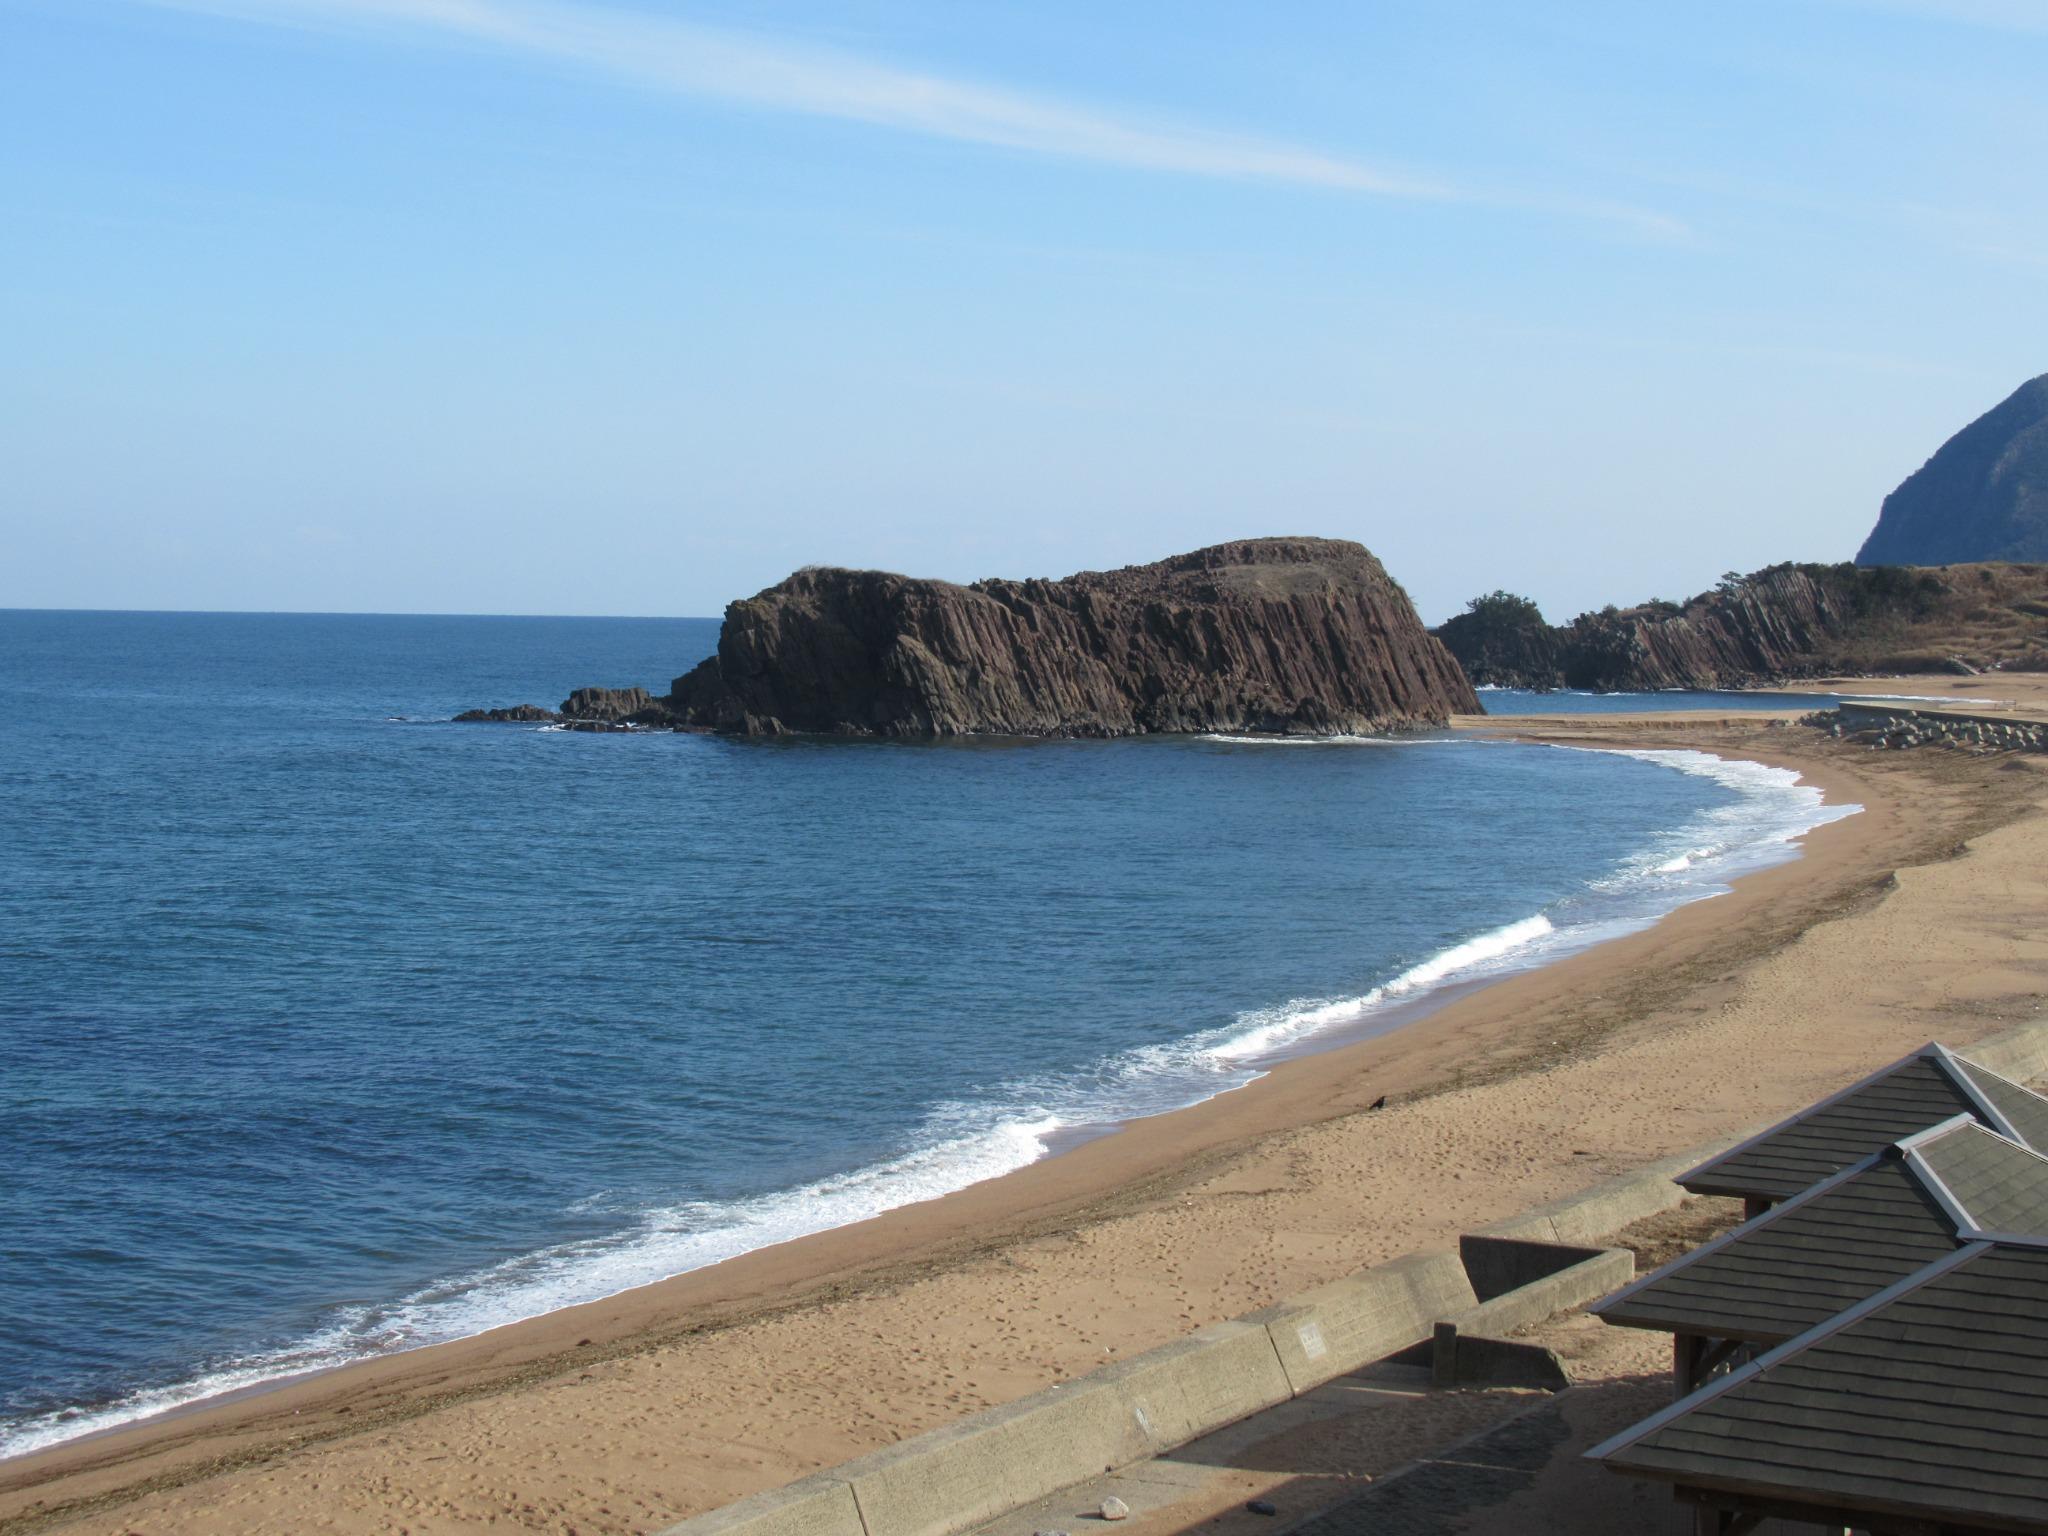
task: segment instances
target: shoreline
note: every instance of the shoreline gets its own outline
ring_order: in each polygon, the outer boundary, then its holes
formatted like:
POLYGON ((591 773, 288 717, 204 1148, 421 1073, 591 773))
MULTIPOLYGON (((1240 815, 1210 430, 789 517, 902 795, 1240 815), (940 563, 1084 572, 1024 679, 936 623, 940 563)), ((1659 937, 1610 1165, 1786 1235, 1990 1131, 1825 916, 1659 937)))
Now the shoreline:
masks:
MULTIPOLYGON (((1248 1078, 1219 1087, 1188 1103, 1114 1119, 1059 1124, 1036 1137, 1041 1151, 1028 1163, 907 1204, 934 1205, 983 1184, 1009 1179, 1046 1162, 1255 1086, 1284 1065, 1338 1054, 1415 1026, 1460 1000, 1656 927, 1687 907, 1730 894, 1733 883, 1803 857, 1802 844, 1815 830, 1863 810, 1823 791, 1810 824, 1780 842, 1766 837, 1744 847, 1742 863, 1728 872, 1711 872, 1699 886, 1664 892, 1670 903, 1621 919, 1618 929, 1603 931, 1596 925, 1554 930, 1545 911, 1517 916, 1458 939, 1356 997, 1321 1000, 1297 998, 1280 1007, 1353 1008, 1353 1016, 1317 1025, 1261 1049, 1224 1052, 1221 1058, 1248 1078), (1530 946, 1553 936, 1562 942, 1531 953, 1530 946), (1534 922, 1538 932, 1510 938, 1534 922), (1490 941, 1507 941, 1504 948, 1486 949, 1490 941)), ((0 1455, 0 1487, 11 1472, 41 1457, 72 1448, 88 1449, 112 1437, 151 1431, 191 1416, 228 1408, 378 1363, 390 1362, 539 1323, 582 1306, 601 1305, 760 1253, 830 1235, 906 1207, 896 1207, 793 1236, 599 1297, 500 1322, 472 1333, 333 1362, 300 1366, 153 1407, 40 1446, 0 1455)), ((1614 746, 1540 741, 1478 722, 1501 717, 1461 717, 1465 736, 1633 755, 1690 751, 1682 747, 1648 747, 1625 741, 1614 746)), ((1738 803, 1765 801, 1775 791, 1737 788, 1738 803)), ((1658 761, 1668 771, 1691 775, 1698 770, 1677 763, 1658 761)), ((119 1409, 111 1404, 79 1411, 81 1419, 119 1409)), ((1551 717, 1504 717, 1513 725, 1551 717)), ((1702 775, 1730 788, 1725 777, 1702 775)))
MULTIPOLYGON (((1561 745, 1698 748, 1796 768, 1833 803, 1852 797, 1867 809, 1807 833, 1801 857, 1740 876, 1728 896, 1686 903, 1645 928, 1447 998, 1389 1033, 1276 1062, 1258 1080, 1183 1109, 1137 1121, 984 1183, 592 1302, 474 1335, 209 1400, 0 1462, 0 1525, 47 1524, 57 1513, 193 1484, 200 1473, 273 1468, 469 1405, 513 1406, 580 1368, 644 1363, 687 1346, 883 1298, 1087 1229, 1145 1218, 1222 1178, 1264 1148, 1336 1123, 1399 1119, 1359 1114, 1385 1094, 1396 1110, 1536 1074, 1615 1046, 1648 1009, 1713 1006, 1730 940, 1772 955, 1814 924, 1863 906, 1905 854, 1945 856, 1940 836, 1987 814, 1955 805, 1929 844, 1915 814, 1911 766, 1869 764, 1749 713, 1733 720, 1691 711, 1680 716, 1488 717, 1471 727, 1561 745)), ((789 1452, 691 1479, 662 1500, 667 1519, 841 1459, 899 1427, 877 1423, 864 1441, 858 1424, 789 1452)), ((1549 1177, 1495 1191, 1500 1214, 1667 1149, 1575 1149, 1549 1177)), ((988 1369, 953 1406, 960 1412, 1059 1380, 1086 1357, 988 1369)), ((1099 1331, 1114 1356, 1216 1319, 1197 1310, 1139 1320, 1108 1307, 1099 1331)), ((1236 1287, 1253 1298, 1323 1277, 1333 1254, 1319 1252, 1236 1287)), ((2028 816, 2040 784, 2030 773, 1992 818, 2000 826, 2028 816)), ((1673 1146, 1704 1139, 1683 1125, 1666 1127, 1673 1146)), ((1373 1245, 1351 1241, 1339 1273, 1373 1245)), ((923 1405, 941 1423, 951 1398, 923 1405)))

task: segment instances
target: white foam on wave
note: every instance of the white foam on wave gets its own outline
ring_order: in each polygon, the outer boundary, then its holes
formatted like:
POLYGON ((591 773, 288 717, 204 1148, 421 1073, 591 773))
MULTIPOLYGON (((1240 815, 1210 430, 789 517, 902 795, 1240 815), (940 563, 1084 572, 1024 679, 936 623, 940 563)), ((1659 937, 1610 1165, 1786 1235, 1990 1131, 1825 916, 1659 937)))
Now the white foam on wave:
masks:
POLYGON ((1467 981, 1530 964, 1530 951, 1556 932, 1550 919, 1538 913, 1448 947, 1357 997, 1300 1001, 1244 1015, 1218 1039, 1201 1047, 1210 1055, 1227 1062, 1254 1062, 1269 1058, 1313 1036, 1358 1023, 1395 1001, 1413 998, 1449 981, 1467 981))
POLYGON ((416 1291, 388 1305, 347 1307, 327 1326, 279 1350, 222 1360, 177 1385, 138 1391, 103 1405, 48 1414, 18 1424, 0 1438, 0 1458, 16 1456, 218 1396, 376 1356, 463 1338, 679 1275, 732 1258, 944 1195, 1027 1166, 1046 1155, 1048 1138, 1063 1122, 1045 1114, 1031 1119, 998 1112, 965 1116, 949 1105, 927 1127, 954 1132, 897 1158, 754 1198, 725 1202, 691 1202, 646 1212, 629 1233, 550 1247, 416 1291))
MULTIPOLYGON (((220 1395, 375 1356, 482 1333, 946 1194, 1027 1166, 1046 1155, 1049 1137, 1063 1128, 1116 1123, 1182 1108, 1255 1081, 1274 1060, 1393 1021, 1440 989, 1496 979, 1646 926, 1680 905, 1725 891, 1732 876, 1791 856, 1797 837, 1862 807, 1825 804, 1823 794, 1790 770, 1683 749, 1625 750, 1563 747, 1624 756, 1714 781, 1736 796, 1663 834, 1580 897, 1448 944, 1358 996, 1302 999, 1246 1012, 1217 1028, 1115 1054, 1077 1072, 1013 1081, 988 1102, 940 1104, 912 1137, 914 1151, 799 1187, 732 1202, 689 1202, 645 1212, 623 1233, 543 1249, 425 1288, 386 1305, 345 1308, 329 1325, 279 1350, 217 1361, 185 1382, 19 1423, 0 1437, 0 1458, 22 1454, 220 1395)), ((1472 745, 1477 738, 1210 738, 1262 745, 1472 745)))
POLYGON ((1685 882, 1667 885, 1664 895, 1683 898, 1663 908, 1727 891, 1727 880, 1792 856, 1794 843, 1817 828, 1860 812, 1863 807, 1853 803, 1828 804, 1821 789, 1806 782, 1796 770, 1689 749, 1564 749, 1596 751, 1655 764, 1711 781, 1736 792, 1734 801, 1703 811, 1654 840, 1652 845, 1596 886, 1607 891, 1645 885, 1662 877, 1687 876, 1685 882))
POLYGON ((1797 839, 1821 826, 1862 811, 1857 803, 1827 804, 1823 793, 1794 770, 1687 749, 1560 748, 1629 758, 1709 780, 1736 793, 1734 800, 1698 813, 1630 856, 1578 898, 1448 947, 1362 995, 1344 998, 1298 999, 1277 1008, 1248 1013, 1219 1038, 1200 1042, 1200 1048, 1225 1063, 1261 1063, 1314 1048, 1320 1035, 1352 1034, 1398 1004, 1414 1002, 1439 987, 1488 980, 1544 964, 1612 938, 1645 928, 1682 905, 1726 893, 1733 878, 1794 856, 1797 839))
POLYGON ((1380 990, 1387 996, 1403 995, 1510 954, 1552 933, 1554 929, 1549 919, 1537 914, 1460 944, 1407 971, 1380 990))

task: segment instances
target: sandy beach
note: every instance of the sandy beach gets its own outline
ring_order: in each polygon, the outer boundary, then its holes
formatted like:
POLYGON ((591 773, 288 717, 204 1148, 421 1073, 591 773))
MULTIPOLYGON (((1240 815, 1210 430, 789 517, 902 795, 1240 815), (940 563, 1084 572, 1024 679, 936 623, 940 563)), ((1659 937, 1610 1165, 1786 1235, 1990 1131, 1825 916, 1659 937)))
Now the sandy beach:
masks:
POLYGON ((2039 716, 2048 705, 2048 674, 2034 673, 1993 672, 1970 675, 1947 674, 1894 678, 1824 678, 1800 685, 1844 695, 1874 698, 1931 698, 1947 701, 1938 707, 1994 713, 2016 710, 2039 716))
MULTIPOLYGON (((2040 1012, 2048 985, 2048 775, 2041 760, 1866 750, 1763 716, 1676 715, 1469 721, 1464 726, 1583 746, 1689 747, 1796 768, 1835 800, 1866 808, 1809 836, 1802 856, 1632 936, 1470 994, 1392 1035, 1286 1063, 1247 1089, 1124 1130, 961 1193, 466 1341, 389 1358, 0 1464, 0 1532, 469 1532, 639 1533, 811 1472, 1397 1254, 1453 1242, 1457 1233, 1666 1153, 1792 1110, 1931 1037, 1958 1045, 2040 1012)), ((2000 677, 1858 680, 1856 690, 2043 704, 2044 680, 2000 677)))

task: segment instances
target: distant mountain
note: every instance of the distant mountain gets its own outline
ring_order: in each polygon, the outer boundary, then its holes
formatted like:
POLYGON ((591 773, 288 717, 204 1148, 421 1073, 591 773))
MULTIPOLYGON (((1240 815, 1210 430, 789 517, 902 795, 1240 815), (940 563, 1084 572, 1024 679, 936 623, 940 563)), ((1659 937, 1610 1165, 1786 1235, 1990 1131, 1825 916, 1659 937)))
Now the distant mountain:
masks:
POLYGON ((1910 565, 1931 566, 1985 561, 2048 562, 2048 373, 2027 382, 2001 404, 1960 431, 1885 500, 1877 524, 1855 559, 1859 566, 1910 565))

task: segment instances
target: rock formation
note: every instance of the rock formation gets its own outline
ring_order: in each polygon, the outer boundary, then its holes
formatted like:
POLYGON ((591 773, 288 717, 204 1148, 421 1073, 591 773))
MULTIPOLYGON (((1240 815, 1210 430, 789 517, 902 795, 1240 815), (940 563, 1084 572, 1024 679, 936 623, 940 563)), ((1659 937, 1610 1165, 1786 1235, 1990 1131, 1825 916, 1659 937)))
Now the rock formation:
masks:
POLYGON ((1466 609, 1434 630, 1476 685, 1542 691, 1562 687, 1565 663, 1564 632, 1547 624, 1535 602, 1500 590, 1471 600, 1466 609))
POLYGON ((1820 570, 1784 564, 1731 582, 1684 605, 1652 604, 1623 612, 1588 614, 1575 619, 1562 638, 1563 686, 1598 691, 1651 691, 1670 688, 1703 689, 1752 687, 1794 676, 1810 667, 1828 639, 1848 630, 1856 614, 1855 595, 1820 570))
POLYGON ((576 690, 554 711, 529 703, 506 707, 468 710, 454 717, 455 723, 562 723, 581 728, 596 728, 628 724, 666 723, 667 712, 661 704, 640 687, 621 688, 584 687, 576 690))
POLYGON ((1293 537, 1228 543, 1145 566, 1052 580, 988 580, 965 586, 875 572, 811 568, 727 610, 717 654, 675 683, 666 704, 679 722, 750 734, 792 731, 915 736, 982 734, 1113 736, 1157 732, 1366 732, 1441 725, 1451 712, 1475 709, 1477 700, 1453 660, 1420 624, 1405 593, 1363 546, 1341 541, 1293 537))
POLYGON ((1920 710, 1871 702, 1845 700, 1841 707, 1803 716, 1799 723, 1817 728, 1832 737, 1875 748, 1897 750, 1939 745, 1977 756, 2019 752, 2048 752, 2048 725, 2024 719, 2007 720, 1989 716, 1920 710))
POLYGON ((800 732, 907 737, 968 735, 1113 736, 1165 732, 1349 733, 1407 730, 1444 724, 1450 713, 1476 711, 1478 699, 1450 654, 1422 627, 1406 595, 1368 551, 1355 543, 1308 538, 1237 541, 1145 566, 1052 580, 988 580, 966 586, 877 572, 813 567, 727 609, 717 652, 653 701, 636 690, 581 690, 563 705, 563 720, 672 726, 754 735, 800 732))
POLYGON ((641 687, 618 688, 586 687, 575 690, 562 704, 560 713, 565 720, 616 723, 644 718, 658 703, 641 687))
POLYGON ((529 703, 524 703, 515 706, 471 709, 454 717, 456 723, 481 723, 534 724, 556 722, 562 718, 560 712, 529 703))
POLYGON ((1858 565, 1933 565, 1993 561, 2048 561, 2048 373, 2021 386, 2012 396, 1956 434, 1920 469, 1902 483, 1883 503, 1877 524, 1855 559, 1858 565))
POLYGON ((1683 604, 1660 602, 1581 615, 1568 626, 1546 626, 1527 601, 1495 593, 1435 630, 1478 686, 1631 691, 1757 687, 1815 676, 2048 667, 2048 566, 1987 564, 1937 570, 1784 564, 1724 582, 1683 604))

